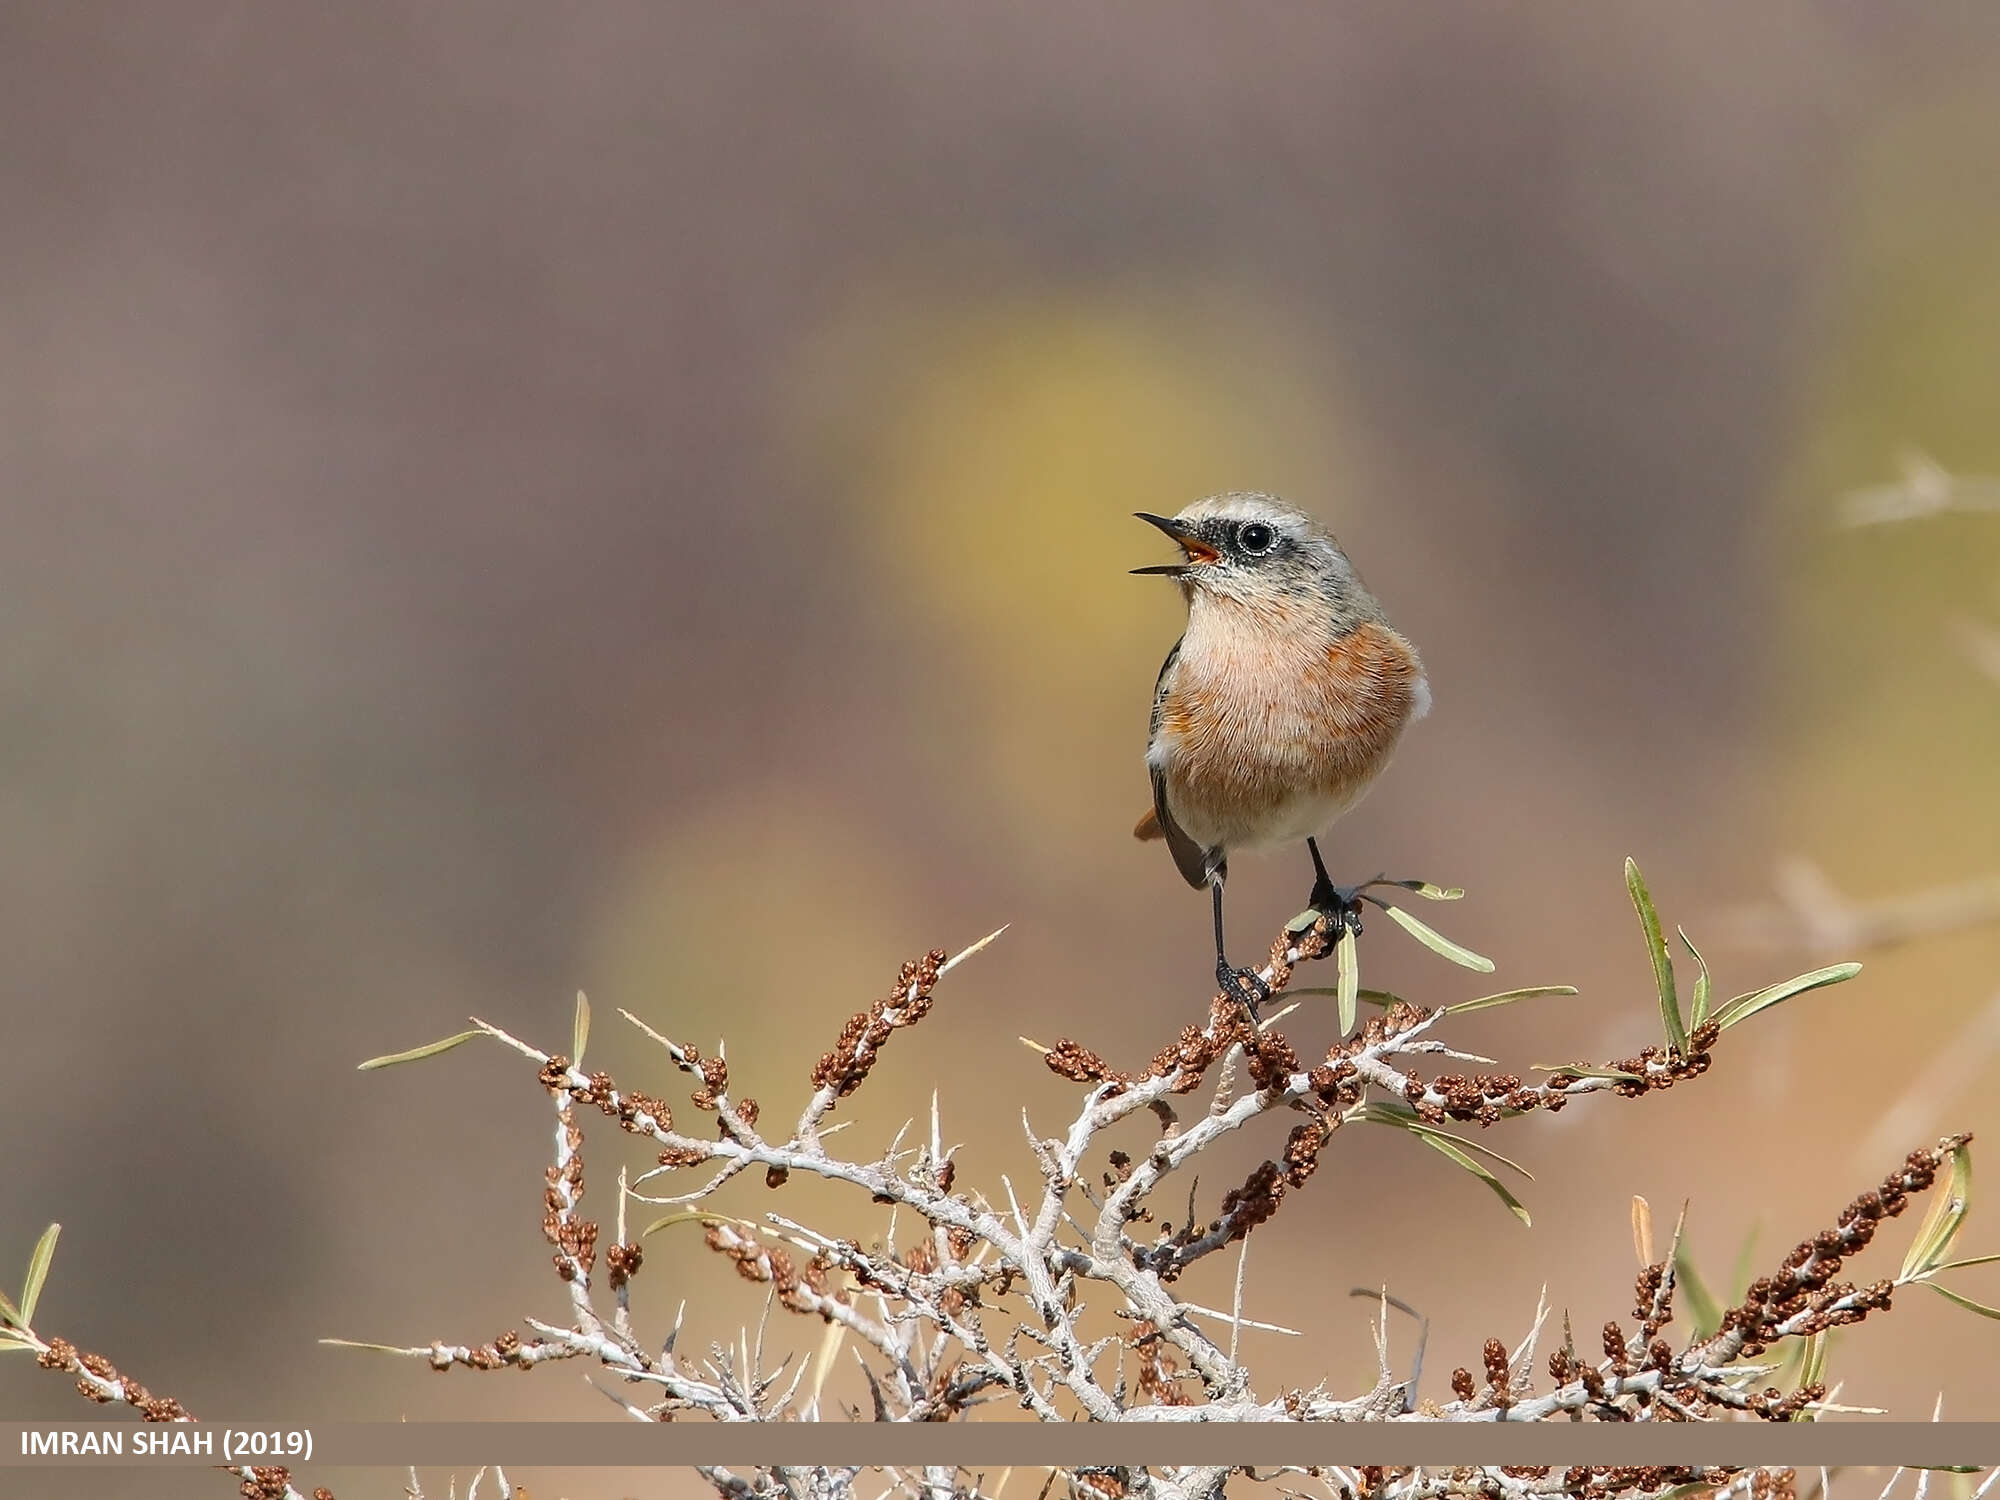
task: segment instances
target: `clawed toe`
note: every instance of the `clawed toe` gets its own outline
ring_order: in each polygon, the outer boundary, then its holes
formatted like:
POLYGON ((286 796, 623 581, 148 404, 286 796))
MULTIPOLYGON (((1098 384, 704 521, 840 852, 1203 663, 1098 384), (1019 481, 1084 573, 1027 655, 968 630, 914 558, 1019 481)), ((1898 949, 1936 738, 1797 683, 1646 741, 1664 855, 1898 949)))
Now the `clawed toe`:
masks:
POLYGON ((1344 926, 1357 935, 1362 932, 1362 905, 1358 887, 1337 887, 1326 881, 1318 881, 1314 886, 1308 902, 1309 909, 1333 918, 1338 926, 1344 926))
POLYGON ((1224 994, 1232 994, 1242 1000, 1254 1018, 1262 1004, 1270 998, 1271 989, 1257 971, 1247 968, 1235 968, 1228 964, 1226 958, 1218 957, 1216 975, 1224 994))

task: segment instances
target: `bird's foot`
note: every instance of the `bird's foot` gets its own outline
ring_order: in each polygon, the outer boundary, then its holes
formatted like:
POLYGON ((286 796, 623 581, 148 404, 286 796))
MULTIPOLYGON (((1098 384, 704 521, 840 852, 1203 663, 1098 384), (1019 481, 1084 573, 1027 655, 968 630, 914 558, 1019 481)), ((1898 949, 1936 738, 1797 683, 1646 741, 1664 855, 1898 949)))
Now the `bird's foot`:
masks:
POLYGON ((1254 1020, 1263 1003, 1271 997, 1270 986, 1255 969, 1232 967, 1224 956, 1217 955, 1216 976, 1223 993, 1242 999, 1254 1020))
POLYGON ((1334 918, 1336 929, 1343 926, 1358 936, 1362 931, 1362 905, 1360 895, 1361 887, 1338 887, 1323 879, 1316 882, 1309 898, 1308 909, 1334 918))

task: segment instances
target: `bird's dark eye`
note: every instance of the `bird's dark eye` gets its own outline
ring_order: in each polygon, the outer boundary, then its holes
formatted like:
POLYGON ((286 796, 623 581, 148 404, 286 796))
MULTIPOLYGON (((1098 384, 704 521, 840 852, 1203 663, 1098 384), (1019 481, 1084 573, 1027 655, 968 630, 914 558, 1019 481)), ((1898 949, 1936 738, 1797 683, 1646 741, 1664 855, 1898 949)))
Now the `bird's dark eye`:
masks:
POLYGON ((1239 545, 1247 554, 1260 555, 1269 551, 1276 541, 1276 534, 1273 528, 1267 524, 1254 522, 1243 525, 1238 534, 1239 545))

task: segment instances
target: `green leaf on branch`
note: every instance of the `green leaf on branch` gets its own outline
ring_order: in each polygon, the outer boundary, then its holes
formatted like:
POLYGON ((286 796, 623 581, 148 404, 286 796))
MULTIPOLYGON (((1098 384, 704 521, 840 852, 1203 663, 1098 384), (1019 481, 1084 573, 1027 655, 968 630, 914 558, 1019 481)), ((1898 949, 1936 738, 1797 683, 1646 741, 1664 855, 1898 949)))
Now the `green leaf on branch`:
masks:
POLYGON ((2000 1320, 2000 1308, 1981 1303, 1932 1281, 1926 1281, 1922 1283, 1948 1300, 1987 1319, 2000 1320))
POLYGON ((1676 1054, 1684 1056, 1688 1054, 1687 1033, 1680 1011, 1671 959, 1664 937, 1659 917, 1645 882, 1634 860, 1628 857, 1625 863, 1625 877, 1629 896, 1638 914, 1648 947, 1655 978, 1660 1010, 1667 1042, 1676 1054))
POLYGON ((1362 890, 1383 886, 1406 890, 1433 901, 1454 901, 1464 898, 1465 892, 1463 888, 1453 887, 1447 888, 1422 880, 1401 880, 1377 879, 1364 883, 1362 890))
POLYGON ((1451 1140, 1431 1131, 1412 1131, 1424 1142, 1482 1181, 1525 1226, 1532 1226, 1532 1219, 1528 1210, 1497 1176, 1451 1140))
POLYGON ((1700 1274, 1686 1240, 1681 1240, 1676 1243, 1674 1254, 1674 1268, 1676 1283, 1690 1314, 1696 1337, 1705 1339, 1713 1335, 1721 1326, 1722 1310, 1700 1274))
POLYGON ((1898 1280, 1906 1281, 1930 1275, 1941 1267, 1969 1211, 1972 1186, 1972 1172, 1969 1146, 1961 1145, 1949 1152, 1951 1172, 1948 1191, 1936 1196, 1904 1260, 1898 1280))
POLYGON ((1861 964, 1850 961, 1825 967, 1766 988, 1737 996, 1717 1010, 1715 1018, 1725 1030, 1755 1014, 1803 993, 1851 979, 1862 970, 1861 964))
POLYGON ((39 1239, 31 1255, 19 1304, 19 1317, 22 1327, 31 1326, 37 1304, 49 1270, 61 1229, 60 1223, 51 1223, 39 1239))
POLYGON ((1337 985, 1337 1017, 1340 1036, 1347 1037, 1355 1028, 1359 989, 1358 982, 1358 950, 1353 928, 1344 923, 1335 950, 1337 985))
POLYGON ((1488 1158, 1520 1175, 1524 1180, 1533 1181, 1533 1174, 1523 1166, 1493 1149, 1469 1137, 1431 1125, 1406 1107, 1384 1101, 1372 1101, 1364 1107, 1363 1118, 1371 1122, 1397 1126, 1415 1134, 1438 1137, 1449 1141, 1466 1150, 1488 1158))
POLYGON ((1444 1009, 1447 1014, 1457 1015, 1511 1004, 1521 1000, 1545 996, 1573 996, 1579 993, 1576 987, 1567 985, 1525 987, 1447 1005, 1444 1009))
POLYGON ((1420 942, 1450 961, 1477 972, 1491 973, 1495 967, 1493 961, 1446 938, 1402 908, 1383 904, 1382 908, 1394 920, 1420 942))
POLYGON ((710 1210, 685 1208, 655 1219, 640 1231, 642 1241, 656 1233, 683 1223, 723 1224, 736 1227, 753 1236, 760 1234, 758 1226, 752 1221, 710 1210))
POLYGON ((1830 1330, 1823 1330, 1808 1336, 1802 1371, 1801 1385, 1823 1384, 1830 1345, 1830 1330))
POLYGON ((347 1339, 335 1337, 323 1337, 316 1342, 323 1346, 358 1349, 408 1357, 412 1352, 408 1348, 380 1343, 347 1339))
MULTIPOLYGON (((1356 991, 1357 1001, 1384 1008, 1400 1003, 1402 997, 1384 990, 1359 987, 1356 991)), ((1293 997, 1336 997, 1340 994, 1338 985, 1317 987, 1288 987, 1284 994, 1293 997)))
POLYGON ((1497 1153, 1466 1138, 1437 1129, 1401 1108, 1378 1101, 1364 1106, 1363 1117, 1367 1120, 1404 1129, 1482 1181, 1524 1225, 1533 1225, 1529 1211, 1494 1173, 1472 1156, 1471 1151, 1478 1151, 1532 1181, 1526 1169, 1497 1153))
POLYGON ((1945 1262, 1933 1268, 1933 1274, 1946 1271, 1973 1267, 2000 1262, 2000 1253, 1977 1256, 1945 1262))
POLYGON ((1730 1283, 1730 1294, 1733 1302, 1740 1304, 1746 1298, 1754 1276, 1754 1251, 1760 1236, 1760 1225, 1753 1224, 1739 1248, 1730 1283))
POLYGON ((1698 964, 1698 974, 1693 988, 1688 1029, 1691 1034, 1699 1030, 1707 1018, 1712 990, 1712 981, 1705 959, 1688 937, 1683 928, 1676 927, 1678 939, 1698 964))
POLYGON ((467 1031, 402 1052, 369 1059, 357 1065, 357 1070, 374 1070, 422 1060, 442 1053, 487 1033, 476 1029, 467 1031))
MULTIPOLYGON (((1799 1367, 1797 1379, 1793 1384, 1795 1390, 1817 1385, 1824 1386, 1827 1362, 1830 1349, 1830 1330, 1823 1330, 1805 1338, 1799 1354, 1799 1367)), ((1819 1420, 1819 1415, 1808 1406, 1799 1410, 1790 1420, 1806 1424, 1819 1420)))
POLYGON ((571 1065, 580 1069, 590 1033, 591 1011, 585 992, 578 990, 573 1021, 573 1046, 571 1056, 571 1065))

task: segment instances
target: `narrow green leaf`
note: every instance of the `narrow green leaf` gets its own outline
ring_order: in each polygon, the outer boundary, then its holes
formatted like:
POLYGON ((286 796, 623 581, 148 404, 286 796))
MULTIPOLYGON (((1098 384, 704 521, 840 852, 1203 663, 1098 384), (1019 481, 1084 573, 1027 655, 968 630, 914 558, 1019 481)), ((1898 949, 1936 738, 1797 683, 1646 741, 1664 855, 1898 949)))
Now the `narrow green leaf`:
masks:
POLYGON ((1519 1163, 1489 1147, 1466 1136, 1426 1125, 1418 1126, 1414 1133, 1450 1142, 1462 1150, 1482 1156, 1514 1172, 1526 1181, 1534 1181, 1533 1174, 1519 1163))
POLYGON ((1665 942, 1659 917, 1647 887, 1635 861, 1628 857, 1625 863, 1625 878, 1630 898, 1639 916, 1651 959, 1666 1040, 1675 1053, 1685 1056, 1688 1052, 1687 1033, 1680 1011, 1670 953, 1665 942))
POLYGON ((358 1349, 406 1356, 410 1354, 409 1350, 403 1347, 370 1342, 327 1337, 317 1341, 320 1345, 327 1346, 358 1349))
POLYGON ((1394 880, 1378 878, 1364 884, 1363 889, 1385 886, 1406 890, 1433 901, 1454 901, 1464 898, 1465 889, 1455 887, 1447 888, 1422 880, 1394 880))
POLYGON ((1495 1008, 1531 998, 1560 995, 1573 996, 1579 993, 1576 987, 1567 985, 1527 987, 1485 996, 1448 1005, 1444 1008, 1447 1014, 1463 1014, 1489 1008, 1495 1008))
POLYGON ((2000 1254, 1988 1254, 1945 1262, 1932 1268, 1933 1274, 1949 1270, 1962 1269, 2000 1262, 2000 1254))
POLYGON ((1707 1019, 1712 990, 1711 976, 1703 956, 1687 936, 1684 929, 1677 926, 1676 931, 1679 940, 1698 964, 1698 972, 1692 994, 1688 1029, 1691 1034, 1699 1029, 1707 1019))
POLYGON ((20 1351, 32 1351, 35 1346, 16 1339, 0 1337, 0 1353, 20 1351))
POLYGON ((0 1327, 25 1327, 25 1322, 17 1308, 4 1292, 0 1292, 0 1327))
POLYGON ((1811 990, 1846 981, 1861 972, 1861 964, 1851 961, 1825 967, 1766 988, 1736 997, 1716 1012, 1716 1018, 1725 1030, 1751 1015, 1811 990))
MULTIPOLYGON (((1825 1372, 1830 1343, 1829 1330, 1824 1330, 1806 1337, 1800 1363, 1800 1370, 1796 1390, 1824 1382, 1825 1372)), ((1796 1422, 1809 1423, 1818 1421, 1818 1414, 1808 1408, 1803 1408, 1791 1419, 1796 1422)))
POLYGON ((55 1250, 61 1229, 60 1223, 51 1223, 43 1233, 32 1252, 19 1305, 20 1318, 23 1326, 31 1326, 38 1302, 55 1250))
POLYGON ((1344 924, 1336 944, 1335 956, 1337 981, 1337 1002, 1339 1035, 1344 1038, 1353 1031, 1356 1023, 1358 987, 1358 953, 1356 940, 1352 927, 1344 924))
POLYGON ((1364 1107, 1363 1118, 1371 1122, 1394 1125, 1416 1134, 1437 1136, 1467 1150, 1486 1157, 1519 1174, 1524 1180, 1533 1181, 1533 1174, 1517 1162, 1469 1137, 1431 1125, 1404 1107, 1383 1101, 1372 1101, 1364 1107))
POLYGON ((1297 936, 1310 930, 1323 914, 1318 911, 1309 908, 1288 921, 1283 930, 1290 936, 1297 936))
POLYGON ((1389 916, 1419 941, 1450 961, 1477 972, 1491 973, 1495 966, 1493 961, 1449 940, 1401 908, 1384 904, 1383 908, 1389 916))
POLYGON ((1799 1383, 1798 1378, 1803 1370, 1807 1351, 1803 1340, 1794 1339, 1787 1342, 1785 1355, 1771 1378, 1779 1388, 1794 1387, 1799 1383))
POLYGON ((1823 1330, 1809 1336, 1806 1342, 1806 1353, 1802 1374, 1801 1385, 1823 1384, 1830 1344, 1830 1330, 1823 1330))
POLYGON ((1738 1252, 1730 1284, 1732 1301, 1739 1304, 1747 1297, 1749 1287, 1753 1279, 1754 1251, 1760 1235, 1761 1225, 1753 1223, 1738 1252))
POLYGON ((2000 1320, 2000 1308, 1978 1302, 1932 1281, 1926 1281, 1922 1284, 1954 1303, 1985 1318, 2000 1320))
POLYGON ((757 1233, 757 1226, 748 1221, 712 1211, 697 1209, 682 1209, 654 1220, 641 1231, 641 1239, 678 1224, 694 1222, 736 1225, 753 1233, 757 1233))
POLYGON ((591 1016, 589 1003, 584 991, 578 990, 573 1021, 573 1046, 571 1054, 571 1066, 580 1068, 589 1037, 591 1016))
POLYGON ((1696 1336, 1704 1339, 1714 1334, 1721 1326, 1722 1310, 1700 1274, 1685 1239, 1676 1244, 1674 1255, 1676 1284, 1692 1322, 1696 1336))
POLYGON ((1935 1196, 1915 1238, 1906 1254, 1898 1280, 1907 1280, 1933 1272, 1945 1258, 1969 1210, 1972 1184, 1969 1148, 1961 1145, 1950 1153, 1951 1175, 1947 1191, 1935 1196))
POLYGON ((1484 1182, 1517 1218, 1526 1226, 1532 1226, 1532 1220, 1528 1210, 1496 1175, 1451 1141, 1429 1131, 1413 1131, 1412 1134, 1484 1182))
MULTIPOLYGON (((1391 992, 1359 986, 1355 992, 1359 1002, 1385 1008, 1401 1002, 1401 997, 1391 992)), ((1288 987, 1284 993, 1290 997, 1318 996, 1323 997, 1337 997, 1339 993, 1338 985, 1321 987, 1288 987)))
POLYGON ((1533 1064, 1530 1070, 1548 1072, 1554 1074, 1569 1074, 1581 1078, 1591 1078, 1618 1081, 1644 1081, 1639 1075, 1619 1069, 1576 1064, 1554 1065, 1533 1064))
POLYGON ((425 1059, 442 1053, 486 1034, 478 1030, 468 1030, 447 1038, 422 1045, 404 1052, 369 1059, 357 1065, 357 1070, 374 1070, 425 1059))

